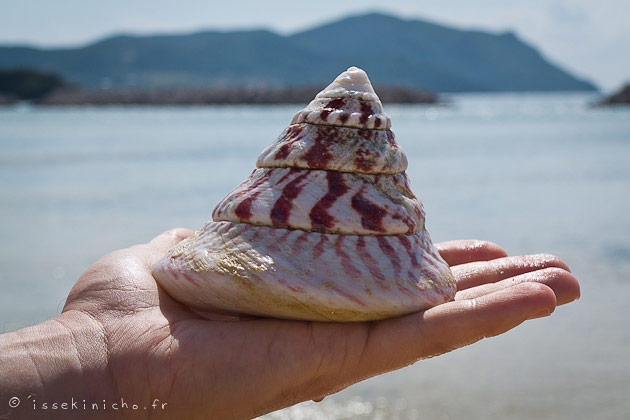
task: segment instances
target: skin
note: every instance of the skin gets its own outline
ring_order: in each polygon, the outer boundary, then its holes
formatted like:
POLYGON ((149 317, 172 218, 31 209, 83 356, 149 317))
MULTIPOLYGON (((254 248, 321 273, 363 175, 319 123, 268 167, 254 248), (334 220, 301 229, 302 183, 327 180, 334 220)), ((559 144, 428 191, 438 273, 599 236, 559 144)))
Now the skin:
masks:
POLYGON ((546 254, 510 257, 497 245, 483 241, 454 241, 437 244, 438 250, 451 267, 458 281, 458 291, 455 300, 421 312, 394 319, 365 323, 327 323, 263 319, 212 320, 191 311, 168 296, 156 283, 150 273, 152 265, 171 247, 193 232, 186 229, 174 229, 158 236, 149 243, 114 252, 101 258, 86 270, 72 289, 61 314, 40 324, 0 336, 0 418, 62 418, 77 417, 104 418, 243 419, 250 418, 310 399, 319 400, 361 380, 409 365, 421 359, 438 355, 505 332, 527 320, 550 315, 557 306, 579 298, 579 285, 561 259, 546 254), (72 398, 80 404, 106 401, 110 404, 106 410, 50 410, 51 402, 70 402, 72 398), (110 408, 122 398, 128 405, 139 404, 140 410, 110 408), (12 396, 20 397, 21 406, 11 409, 7 403, 12 396), (42 402, 48 402, 49 410, 40 409, 42 402))

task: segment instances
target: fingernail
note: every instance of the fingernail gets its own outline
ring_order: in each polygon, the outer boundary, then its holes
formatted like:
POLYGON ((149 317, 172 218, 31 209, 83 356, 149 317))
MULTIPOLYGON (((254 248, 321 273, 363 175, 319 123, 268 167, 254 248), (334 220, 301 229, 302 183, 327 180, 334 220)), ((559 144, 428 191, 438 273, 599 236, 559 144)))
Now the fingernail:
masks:
POLYGON ((536 313, 534 316, 530 317, 530 319, 534 319, 543 318, 549 316, 550 316, 553 311, 552 309, 546 308, 536 313))

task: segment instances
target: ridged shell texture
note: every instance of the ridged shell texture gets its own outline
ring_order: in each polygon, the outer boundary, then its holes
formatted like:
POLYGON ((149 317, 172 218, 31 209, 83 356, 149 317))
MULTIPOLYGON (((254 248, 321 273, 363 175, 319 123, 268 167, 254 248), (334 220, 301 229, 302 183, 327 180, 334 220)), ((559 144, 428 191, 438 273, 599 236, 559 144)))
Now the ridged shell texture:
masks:
POLYGON ((353 66, 340 75, 305 108, 297 113, 278 139, 260 154, 256 168, 248 178, 230 192, 215 208, 212 221, 174 248, 154 269, 154 276, 169 294, 189 306, 209 312, 327 321, 360 321, 387 318, 425 309, 451 299, 455 291, 455 283, 449 268, 436 251, 425 228, 425 214, 421 203, 412 192, 406 175, 407 159, 395 140, 390 121, 365 72, 353 66))

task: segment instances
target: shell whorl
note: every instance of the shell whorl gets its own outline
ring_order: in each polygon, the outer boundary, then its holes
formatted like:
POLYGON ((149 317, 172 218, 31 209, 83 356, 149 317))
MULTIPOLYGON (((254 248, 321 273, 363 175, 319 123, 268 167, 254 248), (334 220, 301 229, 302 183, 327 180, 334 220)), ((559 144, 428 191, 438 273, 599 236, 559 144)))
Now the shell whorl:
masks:
POLYGON ((254 226, 245 223, 209 222, 192 236, 173 248, 169 256, 158 263, 157 274, 171 295, 186 302, 194 308, 209 309, 282 318, 324 321, 358 321, 388 318, 434 306, 452 298, 455 292, 455 285, 445 264, 433 246, 426 231, 408 235, 382 236, 362 236, 338 235, 254 226))
POLYGON ((213 211, 213 220, 239 222, 278 228, 290 228, 310 231, 351 235, 405 234, 418 232, 424 229, 424 211, 420 202, 414 197, 404 173, 384 176, 368 174, 356 174, 333 171, 309 170, 290 168, 258 168, 247 179, 231 192, 213 211))
POLYGON ((320 125, 308 123, 301 123, 291 125, 283 131, 277 140, 263 151, 257 161, 257 167, 288 167, 310 169, 336 170, 342 172, 350 172, 376 174, 394 174, 404 172, 407 167, 407 158, 396 142, 394 134, 391 130, 370 130, 339 126, 320 125))
POLYGON ((290 167, 331 170, 346 172, 371 173, 401 173, 408 167, 406 157, 396 142, 392 131, 390 118, 384 113, 381 103, 373 89, 365 71, 352 66, 317 95, 314 100, 294 116, 289 127, 282 133, 276 141, 262 152, 257 161, 257 167, 290 167))
POLYGON ((333 82, 317 95, 314 100, 303 109, 295 114, 291 122, 293 124, 305 122, 315 124, 351 127, 365 129, 381 129, 386 130, 391 127, 391 120, 384 112, 381 103, 372 86, 366 73, 362 69, 351 67, 338 76, 333 82))
POLYGON ((389 117, 385 114, 365 72, 352 66, 328 86, 304 109, 295 115, 291 124, 274 143, 263 151, 257 161, 257 169, 218 204, 213 213, 213 220, 254 224, 262 226, 351 235, 390 235, 415 233, 424 229, 424 212, 421 204, 412 193, 405 173, 407 159, 395 140, 389 117))

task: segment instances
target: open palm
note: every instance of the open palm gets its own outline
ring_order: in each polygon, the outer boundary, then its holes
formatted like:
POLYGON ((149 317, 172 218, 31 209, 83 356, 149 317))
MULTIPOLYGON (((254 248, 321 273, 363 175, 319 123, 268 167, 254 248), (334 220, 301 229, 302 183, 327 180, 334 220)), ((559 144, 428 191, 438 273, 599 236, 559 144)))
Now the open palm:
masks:
POLYGON ((193 312, 168 296, 156 283, 151 274, 151 267, 172 246, 193 232, 185 229, 175 229, 162 234, 149 243, 114 252, 98 260, 80 277, 67 299, 63 313, 73 313, 93 328, 98 339, 84 345, 78 344, 78 356, 92 360, 90 374, 99 385, 90 391, 97 398, 120 398, 149 405, 158 398, 158 407, 139 411, 119 411, 121 417, 148 416, 170 418, 249 418, 309 399, 320 399, 360 380, 408 365, 420 359, 441 354, 506 331, 528 319, 549 315, 557 305, 574 300, 579 296, 579 285, 562 261, 550 255, 508 257, 497 245, 480 241, 455 241, 437 244, 439 251, 452 268, 458 283, 458 292, 454 300, 425 311, 389 320, 360 323, 325 323, 254 318, 228 319, 193 312))

